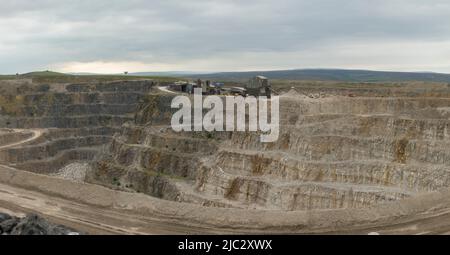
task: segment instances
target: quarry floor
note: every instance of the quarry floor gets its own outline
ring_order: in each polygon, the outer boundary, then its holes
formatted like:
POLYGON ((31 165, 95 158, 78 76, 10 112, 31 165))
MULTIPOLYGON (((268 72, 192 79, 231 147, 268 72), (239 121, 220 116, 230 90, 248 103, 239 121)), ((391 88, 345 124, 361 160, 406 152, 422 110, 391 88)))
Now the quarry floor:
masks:
POLYGON ((41 215, 54 223, 68 226, 82 232, 92 234, 133 234, 193 234, 208 233, 208 231, 175 225, 171 225, 166 222, 162 222, 152 218, 138 215, 132 215, 129 211, 123 212, 116 210, 101 208, 97 208, 93 206, 68 200, 34 191, 14 187, 6 185, 0 184, 0 212, 9 213, 16 215, 21 215, 29 213, 35 213, 41 215))
MULTIPOLYGON (((236 229, 233 231, 221 231, 219 232, 215 229, 200 227, 186 226, 156 217, 134 213, 130 210, 122 210, 105 207, 91 205, 64 198, 57 194, 48 194, 34 190, 15 187, 10 185, 0 184, 0 212, 9 213, 15 215, 23 215, 29 213, 36 213, 50 220, 55 223, 60 224, 91 234, 168 234, 226 234, 241 233, 247 231, 244 229, 236 229)), ((359 234, 364 235, 372 232, 376 232, 383 235, 396 234, 450 234, 450 209, 445 209, 424 215, 419 219, 404 219, 398 222, 390 222, 386 226, 378 227, 361 228, 356 230, 326 231, 320 232, 324 234, 359 234)), ((84 184, 96 189, 102 189, 104 188, 94 185, 84 184)), ((106 193, 106 196, 115 195, 106 193)), ((59 187, 64 190, 64 185, 59 187)))

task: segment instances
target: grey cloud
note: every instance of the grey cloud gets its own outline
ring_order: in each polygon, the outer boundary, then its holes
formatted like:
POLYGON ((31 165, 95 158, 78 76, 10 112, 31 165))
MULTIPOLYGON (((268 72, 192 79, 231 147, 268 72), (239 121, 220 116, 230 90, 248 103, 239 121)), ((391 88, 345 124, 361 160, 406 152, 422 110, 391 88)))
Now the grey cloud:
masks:
MULTIPOLYGON (((228 56, 237 58, 236 62, 245 64, 248 59, 238 57, 247 54, 269 54, 265 62, 270 62, 275 53, 288 54, 307 52, 309 58, 312 51, 318 51, 325 48, 329 50, 339 45, 350 47, 354 43, 368 42, 372 43, 413 42, 436 43, 450 41, 450 23, 448 17, 450 6, 449 1, 389 0, 372 1, 366 0, 334 1, 330 0, 309 1, 287 0, 249 0, 245 1, 227 0, 211 0, 121 1, 117 0, 73 1, 40 0, 34 1, 1 1, 0 14, 0 73, 7 73, 40 69, 64 62, 123 61, 158 62, 172 64, 205 60, 228 56)), ((329 58, 319 52, 315 56, 315 66, 322 61, 325 67, 329 58)), ((258 63, 248 61, 247 66, 258 67, 258 63)), ((291 68, 300 67, 290 61, 291 68)), ((340 59, 334 59, 332 63, 341 63, 340 59)), ((386 58, 387 68, 391 60, 386 58)), ((371 60, 367 58, 368 66, 371 60)))

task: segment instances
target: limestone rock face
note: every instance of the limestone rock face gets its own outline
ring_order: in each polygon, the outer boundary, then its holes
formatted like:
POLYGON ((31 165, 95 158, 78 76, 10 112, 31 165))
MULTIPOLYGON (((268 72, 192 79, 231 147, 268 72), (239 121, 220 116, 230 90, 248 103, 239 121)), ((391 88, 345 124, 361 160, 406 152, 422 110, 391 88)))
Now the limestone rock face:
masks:
POLYGON ((293 96, 291 92, 280 98, 280 121, 281 129, 278 141, 271 143, 260 143, 259 134, 250 132, 173 132, 170 127, 170 118, 173 111, 170 107, 171 96, 151 96, 139 106, 134 121, 126 124, 121 131, 115 135, 105 151, 96 160, 95 166, 88 174, 87 181, 125 190, 142 192, 165 199, 202 204, 206 206, 266 209, 301 210, 369 207, 375 204, 394 201, 422 193, 438 190, 450 186, 450 150, 450 116, 446 110, 450 105, 450 96, 446 95, 401 92, 390 95, 383 91, 357 91, 363 95, 341 96, 346 93, 340 92, 333 96, 321 97, 293 96))
POLYGON ((79 162, 89 162, 94 158, 104 145, 110 143, 113 135, 120 130, 124 123, 133 120, 140 102, 146 98, 148 93, 154 89, 155 83, 149 80, 141 81, 125 81, 94 83, 72 84, 28 85, 29 89, 19 92, 14 90, 6 91, 0 96, 0 128, 4 128, 0 133, 0 164, 5 164, 20 169, 40 173, 51 174, 55 173, 68 164, 79 162), (26 141, 21 143, 14 144, 19 141, 26 141))
POLYGON ((170 126, 171 117, 176 110, 171 108, 172 99, 177 95, 155 90, 156 83, 149 81, 121 81, 104 83, 50 85, 14 93, 1 93, 0 103, 0 163, 24 170, 99 184, 114 189, 143 193, 163 199, 199 204, 210 207, 225 207, 289 211, 300 210, 352 208, 364 208, 450 187, 450 93, 447 88, 435 91, 415 87, 374 89, 370 88, 307 87, 300 91, 293 90, 280 96, 280 135, 277 141, 270 143, 260 143, 260 133, 248 132, 174 132, 170 126), (86 162, 91 164, 81 167, 72 167, 86 162))

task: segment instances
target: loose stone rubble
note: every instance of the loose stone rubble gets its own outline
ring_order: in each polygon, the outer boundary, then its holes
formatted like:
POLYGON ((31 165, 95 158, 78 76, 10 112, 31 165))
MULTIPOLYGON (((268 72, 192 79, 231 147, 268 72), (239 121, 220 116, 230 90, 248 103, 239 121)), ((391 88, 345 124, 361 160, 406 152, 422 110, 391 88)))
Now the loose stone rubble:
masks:
POLYGON ((64 226, 53 224, 35 214, 30 214, 23 218, 20 218, 6 214, 0 212, 0 234, 3 235, 80 235, 80 233, 74 230, 68 228, 64 226))

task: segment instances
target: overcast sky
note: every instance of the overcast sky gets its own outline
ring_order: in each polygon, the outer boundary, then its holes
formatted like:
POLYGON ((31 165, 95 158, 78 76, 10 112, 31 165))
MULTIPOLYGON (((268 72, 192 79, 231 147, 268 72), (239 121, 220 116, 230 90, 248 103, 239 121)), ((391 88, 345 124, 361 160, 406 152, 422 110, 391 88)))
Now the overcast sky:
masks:
POLYGON ((151 71, 229 71, 307 68, 348 68, 381 70, 450 72, 450 1, 446 0, 291 0, 128 0, 33 0, 0 0, 0 74, 49 69, 66 72, 90 72, 107 73, 151 71))

